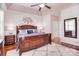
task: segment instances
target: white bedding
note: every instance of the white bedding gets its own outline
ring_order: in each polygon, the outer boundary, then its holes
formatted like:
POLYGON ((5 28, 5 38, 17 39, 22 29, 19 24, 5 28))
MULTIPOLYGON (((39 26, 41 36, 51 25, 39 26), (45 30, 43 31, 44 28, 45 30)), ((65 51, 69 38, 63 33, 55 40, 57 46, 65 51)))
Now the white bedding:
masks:
POLYGON ((47 33, 41 32, 40 33, 36 33, 28 34, 18 34, 19 39, 21 36, 22 38, 25 37, 31 36, 42 35, 47 33))

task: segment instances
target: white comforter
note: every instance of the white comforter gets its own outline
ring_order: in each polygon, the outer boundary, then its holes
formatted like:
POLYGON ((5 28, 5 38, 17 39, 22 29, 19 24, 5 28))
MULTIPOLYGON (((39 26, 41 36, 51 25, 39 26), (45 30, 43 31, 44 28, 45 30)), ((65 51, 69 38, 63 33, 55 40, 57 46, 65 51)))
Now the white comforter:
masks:
POLYGON ((31 36, 42 35, 47 33, 41 32, 40 33, 36 33, 28 34, 18 34, 19 39, 21 37, 26 37, 31 36))

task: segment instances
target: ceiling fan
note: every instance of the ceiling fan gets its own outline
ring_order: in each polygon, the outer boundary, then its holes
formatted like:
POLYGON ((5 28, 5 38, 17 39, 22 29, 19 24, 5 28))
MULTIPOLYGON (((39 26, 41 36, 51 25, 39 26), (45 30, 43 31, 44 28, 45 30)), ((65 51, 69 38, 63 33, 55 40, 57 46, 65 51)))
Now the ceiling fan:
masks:
POLYGON ((48 4, 46 3, 41 3, 37 4, 31 5, 31 7, 39 6, 39 10, 40 12, 42 8, 45 7, 49 9, 51 9, 51 7, 45 4, 48 4))

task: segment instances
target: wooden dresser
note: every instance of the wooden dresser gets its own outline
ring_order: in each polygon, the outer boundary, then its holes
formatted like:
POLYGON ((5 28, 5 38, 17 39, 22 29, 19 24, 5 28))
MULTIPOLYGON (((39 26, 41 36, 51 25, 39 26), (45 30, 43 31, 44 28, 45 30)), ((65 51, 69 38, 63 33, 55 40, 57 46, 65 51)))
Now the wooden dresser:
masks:
POLYGON ((5 45, 10 45, 15 44, 15 35, 6 35, 5 38, 5 45))

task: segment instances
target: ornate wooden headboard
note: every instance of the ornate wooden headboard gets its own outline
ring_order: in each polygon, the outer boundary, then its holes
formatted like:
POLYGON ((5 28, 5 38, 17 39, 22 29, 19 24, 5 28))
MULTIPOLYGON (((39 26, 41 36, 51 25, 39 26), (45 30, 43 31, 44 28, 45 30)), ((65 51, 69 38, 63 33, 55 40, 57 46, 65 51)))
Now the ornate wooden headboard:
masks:
POLYGON ((28 29, 37 29, 37 27, 32 25, 20 25, 22 26, 17 26, 18 31, 19 30, 28 29))
POLYGON ((23 25, 19 26, 16 26, 16 43, 18 38, 17 36, 19 32, 19 30, 30 29, 37 29, 37 26, 29 25, 23 25))
POLYGON ((30 29, 37 29, 37 26, 29 25, 23 25, 19 26, 16 26, 17 35, 19 30, 30 29))

